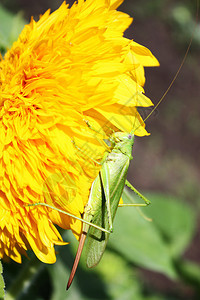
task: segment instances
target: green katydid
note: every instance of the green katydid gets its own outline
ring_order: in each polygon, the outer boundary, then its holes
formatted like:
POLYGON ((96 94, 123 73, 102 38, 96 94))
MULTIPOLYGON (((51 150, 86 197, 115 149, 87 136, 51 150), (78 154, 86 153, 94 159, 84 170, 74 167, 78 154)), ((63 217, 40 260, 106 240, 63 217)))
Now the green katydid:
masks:
MULTIPOLYGON (((121 132, 115 132, 110 140, 112 144, 112 151, 104 158, 101 170, 92 185, 88 202, 85 208, 83 219, 89 222, 91 222, 99 226, 99 229, 92 227, 85 223, 83 224, 83 228, 76 256, 67 286, 67 290, 70 286, 75 274, 82 251, 88 230, 89 232, 86 251, 87 253, 87 266, 92 267, 96 266, 100 260, 105 250, 109 235, 112 231, 112 223, 116 213, 126 181, 127 174, 130 162, 132 158, 132 149, 134 142, 134 134, 129 134, 121 132), (107 229, 107 231, 103 231, 102 228, 107 229)), ((142 195, 129 183, 126 184, 139 196, 146 202, 143 204, 132 204, 132 206, 145 206, 151 203, 142 195)))
POLYGON ((101 170, 92 185, 88 202, 85 208, 83 217, 82 219, 67 212, 65 212, 55 207, 53 207, 45 203, 39 203, 31 204, 28 206, 37 205, 43 205, 68 215, 83 222, 83 227, 78 249, 67 286, 67 290, 70 287, 76 271, 87 235, 89 230, 89 234, 86 251, 87 251, 87 266, 91 268, 97 265, 103 255, 108 239, 113 227, 112 224, 114 218, 118 207, 125 184, 135 192, 140 197, 146 202, 144 203, 128 205, 131 206, 145 206, 151 203, 131 185, 126 179, 129 166, 132 156, 132 150, 134 142, 134 134, 129 134, 122 132, 117 132, 112 134, 110 139, 112 152, 106 153, 105 158, 103 158, 101 170))

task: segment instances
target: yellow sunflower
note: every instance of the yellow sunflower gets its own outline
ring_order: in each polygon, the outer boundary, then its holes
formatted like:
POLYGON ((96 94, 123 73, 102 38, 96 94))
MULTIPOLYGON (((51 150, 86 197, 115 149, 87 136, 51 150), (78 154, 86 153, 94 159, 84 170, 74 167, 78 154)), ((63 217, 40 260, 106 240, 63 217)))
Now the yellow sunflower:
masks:
POLYGON ((137 128, 135 134, 141 136, 147 134, 139 114, 136 114, 136 106, 152 106, 151 101, 143 94, 144 76, 144 66, 157 66, 158 62, 148 49, 130 40, 123 37, 123 33, 133 20, 127 15, 115 9, 124 1, 114 0, 79 0, 71 8, 64 2, 58 10, 50 14, 50 9, 36 22, 32 19, 29 25, 26 25, 18 39, 0 62, 0 257, 4 258, 9 257, 21 263, 21 254, 25 254, 27 249, 31 248, 40 260, 46 263, 52 263, 56 261, 54 246, 64 244, 60 235, 54 224, 72 231, 78 237, 81 231, 81 222, 60 213, 41 206, 27 207, 28 204, 44 202, 80 217, 88 200, 91 185, 98 173, 100 167, 96 162, 101 160, 106 149, 103 140, 112 130, 130 131, 133 127, 137 128))

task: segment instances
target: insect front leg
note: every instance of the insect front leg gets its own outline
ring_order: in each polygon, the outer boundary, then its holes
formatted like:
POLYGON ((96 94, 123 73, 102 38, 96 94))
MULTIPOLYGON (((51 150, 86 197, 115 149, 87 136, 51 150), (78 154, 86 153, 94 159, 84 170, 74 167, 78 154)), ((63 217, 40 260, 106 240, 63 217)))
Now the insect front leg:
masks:
POLYGON ((76 149, 82 154, 83 154, 84 159, 86 157, 90 160, 97 164, 97 165, 101 165, 101 162, 98 161, 93 158, 89 155, 87 154, 88 153, 76 145, 75 141, 73 139, 71 140, 76 149))
POLYGON ((136 203, 124 204, 119 204, 119 207, 128 207, 128 206, 132 207, 130 206, 135 207, 144 207, 149 205, 150 203, 151 205, 151 201, 149 200, 143 195, 135 188, 126 180, 126 184, 125 182, 126 186, 127 186, 138 196, 146 203, 142 203, 134 204, 136 203))
POLYGON ((137 195, 144 201, 146 205, 144 206, 151 204, 151 201, 149 200, 143 195, 135 188, 134 188, 130 182, 129 183, 127 179, 125 184, 132 190, 132 191, 136 193, 136 195, 137 195))

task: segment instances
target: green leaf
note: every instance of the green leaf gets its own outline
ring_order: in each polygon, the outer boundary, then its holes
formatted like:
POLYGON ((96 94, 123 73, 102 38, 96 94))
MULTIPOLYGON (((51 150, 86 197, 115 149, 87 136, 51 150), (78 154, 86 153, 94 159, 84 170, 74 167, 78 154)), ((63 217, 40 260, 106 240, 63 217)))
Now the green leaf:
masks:
POLYGON ((53 292, 51 300, 61 300, 65 299, 76 300, 99 299, 110 299, 107 295, 107 291, 104 285, 103 280, 96 271, 96 268, 93 270, 86 268, 85 260, 84 255, 82 256, 74 279, 70 289, 66 292, 66 287, 75 256, 75 253, 77 249, 78 243, 72 235, 73 234, 65 232, 64 237, 65 240, 70 241, 70 246, 59 247, 59 255, 57 256, 57 260, 55 264, 47 266, 49 272, 52 280, 53 292), (74 250, 74 254, 70 253, 70 250, 74 250))
POLYGON ((152 201, 152 205, 147 208, 148 215, 153 218, 155 226, 159 229, 164 241, 169 248, 171 254, 174 258, 178 257, 183 254, 186 249, 190 243, 192 238, 194 234, 196 220, 196 216, 192 208, 185 203, 174 197, 168 196, 161 194, 150 194, 148 198, 152 201))
POLYGON ((3 277, 3 270, 2 265, 0 260, 0 274, 1 272, 0 279, 0 300, 3 299, 4 299, 5 295, 5 290, 4 292, 5 285, 3 277))
POLYGON ((53 265, 46 266, 52 279, 53 287, 53 293, 51 300, 71 299, 74 300, 103 299, 127 300, 131 299, 144 300, 143 291, 143 285, 141 281, 138 277, 137 271, 133 269, 131 264, 124 260, 122 256, 106 249, 102 260, 94 269, 88 269, 86 266, 86 251, 83 252, 78 269, 71 287, 66 293, 65 288, 77 249, 78 243, 70 234, 65 234, 66 240, 70 240, 72 245, 64 247, 59 247, 59 254, 57 257, 57 262, 53 265), (72 256, 69 252, 71 247, 74 253, 72 256))
POLYGON ((182 280, 186 282, 186 283, 195 286, 199 291, 200 283, 200 264, 195 263, 187 260, 188 261, 181 261, 177 262, 177 269, 179 273, 182 280))
POLYGON ((0 47, 3 52, 4 52, 9 48, 12 46, 13 42, 17 39, 25 24, 26 23, 20 12, 16 15, 15 15, 11 13, 0 5, 0 47))
POLYGON ((142 287, 141 282, 137 276, 137 272, 133 269, 131 265, 126 262, 121 256, 106 249, 103 258, 99 264, 95 269, 101 276, 104 281, 109 295, 109 299, 121 300, 121 299, 125 300, 134 299, 140 300, 144 299, 142 295, 142 287))
POLYGON ((81 294, 79 290, 76 285, 76 284, 75 280, 73 283, 74 287, 72 290, 72 288, 67 291, 66 290, 66 286, 69 275, 69 270, 63 262, 59 256, 55 264, 53 265, 47 266, 47 268, 51 277, 53 286, 53 293, 51 297, 51 300, 61 300, 65 299, 78 300, 82 299, 81 294))
MULTIPOLYGON (((138 209, 129 207, 130 208, 119 208, 118 210, 116 219, 114 223, 114 232, 110 239, 109 246, 116 251, 120 253, 127 259, 139 266, 152 270, 160 272, 172 278, 176 278, 176 272, 173 266, 173 262, 168 248, 163 240, 160 231, 156 227, 155 223, 147 221, 139 212, 138 209)), ((124 202, 130 203, 130 197, 133 197, 134 194, 129 192, 126 189, 123 194, 123 198, 124 202)))

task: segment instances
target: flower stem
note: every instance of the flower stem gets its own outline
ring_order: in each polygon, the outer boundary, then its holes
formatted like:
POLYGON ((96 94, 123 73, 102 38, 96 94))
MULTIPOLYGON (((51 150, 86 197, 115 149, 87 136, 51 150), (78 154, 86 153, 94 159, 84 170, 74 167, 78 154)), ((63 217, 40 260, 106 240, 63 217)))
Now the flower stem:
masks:
POLYGON ((42 265, 41 261, 37 259, 38 258, 34 255, 27 263, 19 274, 19 275, 13 282, 9 289, 7 290, 5 299, 8 300, 16 300, 22 292, 23 292, 28 289, 32 282, 35 275, 38 273, 39 267, 43 266, 42 265))

